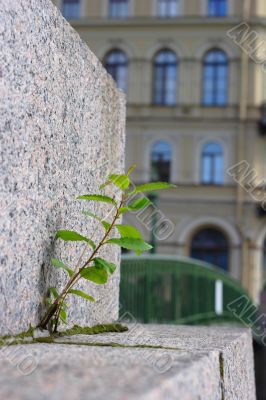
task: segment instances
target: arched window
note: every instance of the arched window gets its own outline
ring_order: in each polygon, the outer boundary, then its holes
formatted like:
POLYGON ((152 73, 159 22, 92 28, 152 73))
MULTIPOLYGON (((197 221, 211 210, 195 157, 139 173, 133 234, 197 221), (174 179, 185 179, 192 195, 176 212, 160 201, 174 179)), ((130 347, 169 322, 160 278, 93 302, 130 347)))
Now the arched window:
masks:
POLYGON ((116 82, 119 88, 126 92, 127 90, 127 86, 128 64, 128 59, 126 54, 122 51, 118 49, 115 49, 108 53, 106 57, 105 58, 105 66, 108 72, 113 78, 116 82))
POLYGON ((128 17, 129 13, 129 0, 109 0, 109 16, 113 18, 123 18, 128 17))
POLYGON ((178 15, 179 13, 179 6, 180 0, 157 0, 158 14, 161 17, 166 17, 166 18, 170 17, 174 17, 178 15))
POLYGON ((223 183, 224 169, 224 163, 223 150, 220 144, 215 142, 210 142, 205 144, 202 150, 201 159, 201 182, 204 184, 209 184, 218 185, 223 183))
POLYGON ((172 154, 171 147, 169 143, 165 141, 159 141, 154 144, 152 148, 151 159, 151 181, 158 181, 169 182, 171 173, 171 162, 172 154))
POLYGON ((225 52, 219 49, 215 49, 208 52, 204 58, 203 69, 203 104, 207 106, 225 106, 227 102, 228 98, 228 58, 225 52))
POLYGON ((154 104, 161 105, 172 105, 176 104, 176 93, 177 71, 177 58, 175 53, 170 50, 166 49, 160 51, 156 56, 154 62, 154 77, 153 100, 154 104))
POLYGON ((229 256, 229 247, 227 239, 222 232, 216 229, 212 228, 207 228, 203 229, 196 233, 192 239, 191 246, 191 252, 190 250, 191 257, 199 260, 204 261, 219 267, 228 272, 229 256))
POLYGON ((65 18, 70 19, 76 19, 80 18, 80 0, 63 0, 63 8, 62 12, 65 18))
POLYGON ((219 17, 222 16, 226 16, 228 12, 228 1, 226 0, 208 0, 208 15, 211 16, 215 16, 219 17))

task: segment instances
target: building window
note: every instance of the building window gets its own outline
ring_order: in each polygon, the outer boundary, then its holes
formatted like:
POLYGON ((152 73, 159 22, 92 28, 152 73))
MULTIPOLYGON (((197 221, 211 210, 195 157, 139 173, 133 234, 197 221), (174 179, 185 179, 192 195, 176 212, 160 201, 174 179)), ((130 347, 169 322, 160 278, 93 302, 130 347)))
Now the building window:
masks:
POLYGON ((216 229, 212 228, 206 228, 208 229, 203 229, 196 233, 192 239, 191 244, 191 249, 190 253, 192 258, 200 260, 214 265, 221 268, 226 271, 228 271, 229 257, 229 247, 228 242, 226 238, 223 233, 216 229))
POLYGON ((228 59, 226 53, 218 49, 216 50, 212 50, 207 53, 204 59, 203 72, 203 104, 206 106, 224 106, 227 104, 228 90, 228 59))
POLYGON ((129 13, 129 1, 127 0, 109 0, 109 16, 113 18, 123 18, 128 17, 129 13))
POLYGON ((63 0, 63 14, 65 18, 70 19, 76 19, 80 18, 80 0, 63 0))
POLYGON ((157 0, 158 14, 161 17, 176 17, 179 13, 179 4, 180 0, 157 0))
POLYGON ((151 159, 151 181, 158 181, 169 182, 171 173, 171 161, 172 155, 171 146, 168 142, 164 141, 159 141, 154 144, 152 148, 151 159))
POLYGON ((154 104, 161 105, 172 105, 176 104, 176 93, 177 71, 177 59, 176 55, 173 51, 165 49, 159 52, 156 56, 154 62, 154 77, 153 100, 154 104))
POLYGON ((228 13, 228 1, 226 0, 209 0, 208 3, 208 15, 211 16, 222 17, 227 15, 228 13))
POLYGON ((104 64, 108 72, 113 78, 116 82, 119 88, 125 92, 127 91, 127 86, 128 64, 128 59, 126 54, 122 51, 118 49, 114 50, 113 50, 107 54, 104 64))
POLYGON ((220 144, 214 142, 208 143, 203 147, 201 158, 201 181, 203 184, 218 185, 222 184, 223 182, 224 169, 223 150, 220 144))

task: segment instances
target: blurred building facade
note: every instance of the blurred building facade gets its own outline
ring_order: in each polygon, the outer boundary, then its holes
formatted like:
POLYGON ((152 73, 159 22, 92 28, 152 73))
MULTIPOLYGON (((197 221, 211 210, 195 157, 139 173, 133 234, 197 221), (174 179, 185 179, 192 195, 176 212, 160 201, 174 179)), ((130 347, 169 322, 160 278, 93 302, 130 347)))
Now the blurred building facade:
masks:
MULTIPOLYGON (((101 60, 122 89, 127 93, 127 134, 126 157, 127 167, 136 162, 135 183, 155 180, 169 181, 178 185, 178 190, 159 194, 159 208, 175 226, 174 231, 164 240, 157 240, 157 252, 169 254, 181 254, 212 262, 243 283, 253 297, 257 300, 263 282, 264 266, 266 267, 266 201, 265 179, 266 171, 266 130, 264 125, 266 112, 263 105, 266 100, 266 0, 53 0, 84 40, 101 60)), ((144 233, 149 239, 149 233, 147 228, 144 233)))

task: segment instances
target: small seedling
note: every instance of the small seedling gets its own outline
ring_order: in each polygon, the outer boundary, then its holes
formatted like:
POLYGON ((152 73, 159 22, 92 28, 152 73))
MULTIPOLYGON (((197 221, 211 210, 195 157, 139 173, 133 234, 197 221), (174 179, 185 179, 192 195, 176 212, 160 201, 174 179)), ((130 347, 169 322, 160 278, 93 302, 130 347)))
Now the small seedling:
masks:
POLYGON ((141 234, 135 227, 121 224, 119 220, 121 216, 127 212, 141 210, 149 206, 151 202, 148 198, 139 194, 165 189, 174 188, 174 185, 163 182, 157 182, 149 183, 139 186, 133 186, 130 179, 130 175, 136 166, 131 166, 126 174, 112 174, 108 176, 107 181, 98 189, 102 190, 109 185, 115 185, 122 192, 119 200, 102 194, 88 194, 77 197, 78 200, 87 201, 102 202, 112 206, 113 214, 111 220, 107 221, 101 218, 90 211, 82 211, 87 216, 96 219, 103 229, 103 236, 97 245, 93 240, 82 235, 74 231, 66 230, 61 230, 57 232, 55 238, 66 241, 85 242, 87 246, 80 255, 78 263, 75 268, 66 265, 61 261, 55 258, 51 260, 52 265, 65 271, 69 277, 68 281, 60 294, 57 292, 56 288, 50 288, 50 297, 45 300, 49 306, 47 311, 39 326, 43 329, 50 328, 56 334, 60 322, 67 323, 67 308, 66 299, 68 295, 73 295, 82 297, 89 301, 94 302, 94 298, 80 290, 75 289, 75 285, 82 279, 87 280, 99 285, 105 284, 108 280, 109 276, 115 272, 116 268, 115 264, 99 256, 100 250, 106 245, 117 245, 122 248, 135 251, 138 256, 144 251, 148 251, 153 247, 144 241, 141 234), (91 251, 89 257, 86 261, 82 261, 89 246, 91 251), (115 231, 121 237, 112 237, 115 231))

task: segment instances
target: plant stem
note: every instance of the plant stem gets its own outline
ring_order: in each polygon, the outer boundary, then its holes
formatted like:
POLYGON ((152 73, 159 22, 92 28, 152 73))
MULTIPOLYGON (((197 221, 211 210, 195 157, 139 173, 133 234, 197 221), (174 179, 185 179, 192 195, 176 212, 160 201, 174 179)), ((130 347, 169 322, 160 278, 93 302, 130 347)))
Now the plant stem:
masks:
MULTIPOLYGON (((75 274, 70 278, 62 292, 59 296, 49 308, 46 314, 39 324, 39 328, 45 329, 49 323, 52 317, 55 315, 55 325, 53 331, 56 334, 60 316, 60 312, 65 299, 70 290, 80 277, 81 272, 93 261, 93 259, 100 249, 105 243, 105 242, 113 228, 116 222, 119 217, 119 212, 124 203, 124 199, 123 197, 118 208, 116 208, 116 212, 112 222, 110 226, 106 231, 101 241, 93 251, 89 258, 75 274)), ((85 253, 84 249, 79 259, 80 261, 85 253)))

